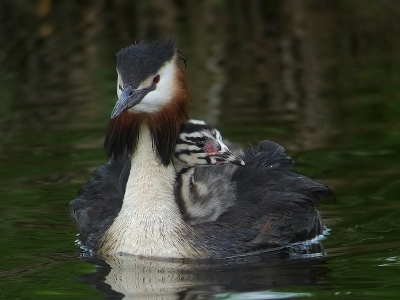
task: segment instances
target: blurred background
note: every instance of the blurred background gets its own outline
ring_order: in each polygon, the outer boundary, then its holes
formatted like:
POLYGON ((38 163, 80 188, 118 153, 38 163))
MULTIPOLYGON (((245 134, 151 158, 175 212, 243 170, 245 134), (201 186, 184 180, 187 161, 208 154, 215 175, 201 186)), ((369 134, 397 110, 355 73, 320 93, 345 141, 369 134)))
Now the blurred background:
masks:
POLYGON ((265 299, 306 297, 321 298, 397 299, 400 295, 400 201, 400 26, 400 2, 393 0, 191 0, 104 0, 100 1, 54 0, 1 0, 0 6, 0 293, 5 299, 62 297, 103 298, 106 294, 121 297, 111 285, 102 286, 101 262, 88 262, 80 259, 74 242, 77 230, 68 217, 68 204, 91 176, 93 170, 106 162, 102 146, 106 126, 116 99, 115 53, 138 40, 150 41, 175 36, 178 49, 183 53, 187 64, 185 69, 192 96, 191 117, 205 120, 219 128, 225 137, 245 146, 266 138, 282 144, 296 161, 296 171, 329 185, 337 195, 337 204, 322 203, 320 208, 329 232, 324 241, 325 257, 299 264, 297 259, 285 276, 295 275, 293 280, 276 280, 276 272, 267 272, 264 265, 247 273, 252 275, 243 283, 242 272, 223 269, 225 275, 238 284, 231 286, 218 278, 213 282, 192 280, 164 294, 174 299, 179 296, 214 297, 265 299), (252 285, 262 273, 263 284, 252 285), (87 279, 81 280, 84 274, 98 274, 87 279), (298 274, 305 267, 309 272, 298 274))

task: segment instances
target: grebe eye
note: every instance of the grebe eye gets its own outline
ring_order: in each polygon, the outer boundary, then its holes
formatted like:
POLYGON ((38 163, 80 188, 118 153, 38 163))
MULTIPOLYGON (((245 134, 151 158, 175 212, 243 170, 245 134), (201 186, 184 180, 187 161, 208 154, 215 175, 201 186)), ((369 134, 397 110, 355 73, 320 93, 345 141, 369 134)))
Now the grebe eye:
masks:
POLYGON ((122 89, 122 87, 120 83, 118 86, 118 87, 121 91, 122 89))
POLYGON ((157 84, 160 80, 160 75, 156 75, 153 79, 153 84, 157 84))
POLYGON ((205 145, 204 141, 196 141, 195 144, 197 147, 201 148, 205 146, 205 145))

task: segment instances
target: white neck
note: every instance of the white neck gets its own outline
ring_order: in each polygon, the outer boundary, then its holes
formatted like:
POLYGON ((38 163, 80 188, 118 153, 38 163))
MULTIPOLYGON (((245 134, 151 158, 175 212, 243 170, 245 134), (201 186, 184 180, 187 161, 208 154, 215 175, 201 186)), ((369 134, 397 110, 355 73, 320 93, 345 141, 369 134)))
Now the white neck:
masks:
POLYGON ((175 172, 173 165, 163 166, 152 146, 152 140, 149 128, 145 125, 142 125, 136 150, 131 159, 131 170, 127 183, 121 211, 105 234, 103 246, 99 251, 104 254, 121 252, 135 255, 180 258, 186 257, 193 258, 200 258, 204 255, 196 250, 191 239, 194 235, 191 228, 183 220, 175 200, 174 194, 175 172))

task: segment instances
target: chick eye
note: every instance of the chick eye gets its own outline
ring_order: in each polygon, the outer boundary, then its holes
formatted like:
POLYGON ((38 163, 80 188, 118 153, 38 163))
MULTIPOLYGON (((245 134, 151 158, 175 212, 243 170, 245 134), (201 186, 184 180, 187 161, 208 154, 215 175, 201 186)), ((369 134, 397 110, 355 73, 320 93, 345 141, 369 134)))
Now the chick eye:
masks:
POLYGON ((205 145, 204 141, 196 141, 195 144, 197 147, 201 148, 205 146, 205 145))
POLYGON ((160 75, 156 75, 153 79, 153 84, 157 84, 160 80, 160 75))

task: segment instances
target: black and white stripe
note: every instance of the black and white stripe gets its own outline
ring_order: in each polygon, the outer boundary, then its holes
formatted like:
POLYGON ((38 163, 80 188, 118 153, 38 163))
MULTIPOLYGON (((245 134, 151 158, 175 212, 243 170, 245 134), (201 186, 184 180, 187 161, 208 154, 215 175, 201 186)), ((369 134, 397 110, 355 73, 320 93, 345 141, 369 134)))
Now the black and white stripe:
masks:
MULTIPOLYGON (((200 220, 204 222, 213 220, 225 210, 225 207, 220 205, 223 201, 218 201, 221 195, 215 195, 216 189, 209 191, 203 187, 208 185, 200 181, 196 181, 194 176, 196 167, 213 166, 220 165, 226 163, 243 164, 243 161, 238 157, 232 154, 222 140, 222 137, 219 131, 202 121, 196 120, 191 120, 181 125, 181 130, 173 155, 173 163, 177 173, 175 187, 175 198, 185 221, 194 224, 200 220)), ((234 194, 228 193, 232 200, 234 194)), ((231 187, 228 182, 226 186, 231 187)), ((226 194, 224 189, 224 195, 226 194)))

